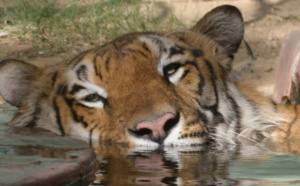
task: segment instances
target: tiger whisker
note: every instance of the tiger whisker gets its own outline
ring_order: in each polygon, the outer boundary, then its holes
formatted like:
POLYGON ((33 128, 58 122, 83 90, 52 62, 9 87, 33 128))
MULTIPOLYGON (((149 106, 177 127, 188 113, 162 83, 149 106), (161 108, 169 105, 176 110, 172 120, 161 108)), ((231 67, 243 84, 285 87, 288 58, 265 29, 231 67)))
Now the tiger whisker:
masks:
MULTIPOLYGON (((231 133, 236 134, 237 134, 237 137, 240 136, 246 139, 255 143, 256 145, 256 146, 260 144, 256 141, 248 137, 241 134, 242 133, 233 132, 235 131, 230 131, 231 133)), ((259 147, 267 151, 270 150, 264 147, 261 146, 259 147)))
POLYGON ((252 139, 251 138, 244 135, 243 134, 232 131, 227 131, 233 134, 237 134, 237 137, 240 136, 246 139, 255 143, 256 144, 260 144, 258 142, 252 139))
POLYGON ((236 144, 233 139, 227 138, 223 136, 227 136, 225 133, 225 131, 219 131, 223 134, 219 134, 219 135, 231 143, 235 145, 236 145, 236 144))
POLYGON ((224 145, 220 140, 213 136, 210 137, 217 142, 219 145, 220 143, 221 148, 225 147, 224 146, 224 145))
POLYGON ((233 145, 237 145, 234 141, 223 136, 218 134, 210 134, 217 137, 222 138, 226 140, 232 144, 233 145))
POLYGON ((256 129, 265 130, 272 127, 276 127, 279 125, 276 123, 270 123, 266 124, 266 122, 264 126, 263 127, 261 123, 258 123, 254 125, 248 128, 247 128, 240 132, 240 135, 245 135, 243 134, 249 133, 255 130, 256 129))

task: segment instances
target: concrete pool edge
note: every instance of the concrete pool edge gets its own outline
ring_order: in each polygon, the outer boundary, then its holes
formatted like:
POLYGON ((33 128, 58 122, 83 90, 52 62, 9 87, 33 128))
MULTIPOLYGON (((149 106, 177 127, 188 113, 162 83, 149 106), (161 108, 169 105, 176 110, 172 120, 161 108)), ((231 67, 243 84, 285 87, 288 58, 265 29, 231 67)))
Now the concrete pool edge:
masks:
POLYGON ((27 128, 13 127, 0 123, 0 173, 1 177, 0 181, 0 185, 87 185, 93 181, 95 173, 98 169, 99 164, 94 151, 88 144, 80 140, 67 137, 58 136, 46 131, 41 131, 34 129, 27 128))

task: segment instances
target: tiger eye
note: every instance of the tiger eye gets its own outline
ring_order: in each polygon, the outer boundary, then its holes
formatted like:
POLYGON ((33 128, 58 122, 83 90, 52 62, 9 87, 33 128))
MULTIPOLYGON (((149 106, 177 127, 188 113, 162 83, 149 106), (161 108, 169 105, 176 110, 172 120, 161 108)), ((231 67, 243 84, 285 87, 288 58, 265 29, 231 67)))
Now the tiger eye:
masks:
POLYGON ((178 63, 174 63, 167 65, 163 70, 165 76, 170 76, 174 74, 182 65, 178 63))
POLYGON ((166 75, 171 75, 175 73, 176 71, 176 69, 173 65, 171 68, 167 69, 166 73, 168 74, 166 75))
POLYGON ((102 100, 103 100, 102 96, 101 96, 96 93, 88 95, 84 98, 84 101, 91 102, 96 102, 102 100))

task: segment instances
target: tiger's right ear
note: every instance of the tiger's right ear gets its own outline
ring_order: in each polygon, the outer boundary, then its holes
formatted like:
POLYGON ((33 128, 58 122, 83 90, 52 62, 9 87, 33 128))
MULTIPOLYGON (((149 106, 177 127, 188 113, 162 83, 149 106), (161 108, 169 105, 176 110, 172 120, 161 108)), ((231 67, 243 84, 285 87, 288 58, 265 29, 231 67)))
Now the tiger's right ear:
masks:
POLYGON ((204 34, 205 35, 212 39, 225 49, 228 56, 233 56, 233 54, 237 52, 244 35, 244 27, 243 18, 239 9, 233 6, 229 5, 224 5, 215 8, 209 12, 192 27, 191 30, 192 31, 204 34))
POLYGON ((35 66, 23 61, 14 59, 7 59, 0 62, 0 94, 3 98, 6 101, 12 105, 16 106, 20 106, 23 102, 25 98, 34 88, 34 87, 33 83, 36 78, 38 70, 39 69, 35 66))

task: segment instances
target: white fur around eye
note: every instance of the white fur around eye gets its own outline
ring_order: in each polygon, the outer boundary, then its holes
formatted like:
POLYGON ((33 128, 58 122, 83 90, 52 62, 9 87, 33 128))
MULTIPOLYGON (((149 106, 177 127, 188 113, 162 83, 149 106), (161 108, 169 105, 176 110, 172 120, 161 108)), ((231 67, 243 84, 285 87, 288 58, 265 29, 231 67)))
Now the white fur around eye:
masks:
POLYGON ((183 75, 184 71, 184 68, 183 67, 179 67, 175 73, 170 76, 169 75, 169 80, 174 84, 176 84, 180 79, 183 75))
POLYGON ((104 103, 103 100, 101 100, 93 102, 85 101, 84 98, 92 94, 97 94, 105 99, 107 98, 107 94, 106 94, 105 90, 100 87, 97 86, 89 83, 80 84, 87 89, 82 89, 75 94, 75 99, 77 100, 86 106, 92 108, 102 108, 104 107, 104 103))
POLYGON ((81 103, 88 107, 93 108, 103 108, 104 106, 104 105, 103 101, 91 102, 84 101, 80 101, 81 103))

